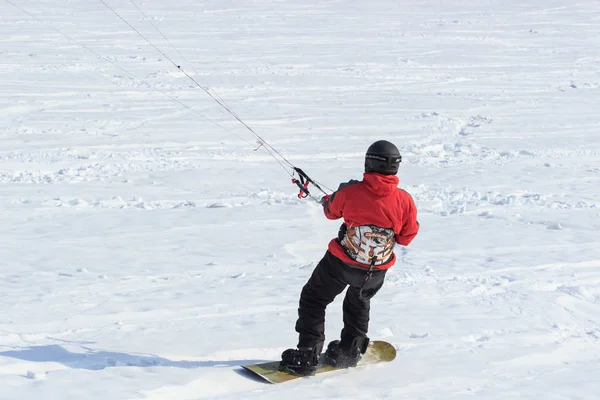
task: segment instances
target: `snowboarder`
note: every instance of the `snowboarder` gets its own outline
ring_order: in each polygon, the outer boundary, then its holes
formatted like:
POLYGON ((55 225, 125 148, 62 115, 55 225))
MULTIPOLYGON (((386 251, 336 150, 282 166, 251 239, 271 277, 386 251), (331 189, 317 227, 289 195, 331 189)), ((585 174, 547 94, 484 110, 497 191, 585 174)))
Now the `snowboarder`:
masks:
POLYGON ((344 221, 338 233, 338 237, 331 240, 325 255, 316 267, 301 293, 295 330, 299 333, 299 341, 296 349, 287 349, 282 354, 280 369, 302 376, 314 375, 325 340, 325 308, 348 286, 343 304, 343 327, 340 340, 330 342, 325 353, 324 362, 342 368, 354 367, 366 351, 369 341, 367 336, 370 308, 370 300, 382 286, 387 269, 393 266, 396 260, 393 250, 396 243, 406 246, 414 239, 419 229, 416 207, 412 198, 406 191, 398 188, 399 179, 396 175, 402 158, 396 146, 389 141, 381 140, 374 143, 368 148, 365 158, 365 171, 362 182, 354 180, 340 184, 337 191, 321 200, 326 218, 334 220, 342 217, 344 221))

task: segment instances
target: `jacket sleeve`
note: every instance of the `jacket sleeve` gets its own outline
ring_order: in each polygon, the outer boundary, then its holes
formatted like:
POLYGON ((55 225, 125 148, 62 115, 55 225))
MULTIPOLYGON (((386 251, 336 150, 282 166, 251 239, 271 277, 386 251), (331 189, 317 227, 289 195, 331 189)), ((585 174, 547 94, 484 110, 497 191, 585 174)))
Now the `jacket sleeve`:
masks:
POLYGON ((328 219, 335 220, 343 217, 342 209, 343 205, 344 194, 336 190, 323 205, 324 214, 328 219))
POLYGON ((349 186, 361 183, 361 181, 351 179, 353 180, 346 182, 340 183, 337 191, 330 195, 325 196, 323 205, 324 209, 324 214, 328 219, 335 220, 343 217, 343 209, 346 195, 343 189, 349 186))
POLYGON ((406 246, 412 241, 417 234, 419 230, 419 223, 417 219, 417 210, 413 200, 411 196, 407 194, 405 198, 406 204, 404 208, 402 227, 399 234, 396 235, 396 242, 401 245, 406 246))

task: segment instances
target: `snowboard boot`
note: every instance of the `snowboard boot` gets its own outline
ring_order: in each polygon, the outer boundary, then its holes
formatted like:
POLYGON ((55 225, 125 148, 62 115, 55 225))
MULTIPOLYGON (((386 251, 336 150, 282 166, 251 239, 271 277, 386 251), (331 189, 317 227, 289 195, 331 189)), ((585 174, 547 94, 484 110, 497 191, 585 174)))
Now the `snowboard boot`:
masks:
POLYGON ((362 356, 366 352, 369 341, 369 338, 365 337, 342 337, 342 340, 335 340, 330 342, 324 356, 324 361, 325 363, 338 368, 345 368, 356 367, 362 356))
POLYGON ((298 376, 311 376, 315 374, 319 361, 319 355, 322 348, 322 344, 320 345, 316 345, 312 347, 301 347, 297 349, 287 349, 282 354, 282 359, 279 366, 280 371, 290 372, 298 376))

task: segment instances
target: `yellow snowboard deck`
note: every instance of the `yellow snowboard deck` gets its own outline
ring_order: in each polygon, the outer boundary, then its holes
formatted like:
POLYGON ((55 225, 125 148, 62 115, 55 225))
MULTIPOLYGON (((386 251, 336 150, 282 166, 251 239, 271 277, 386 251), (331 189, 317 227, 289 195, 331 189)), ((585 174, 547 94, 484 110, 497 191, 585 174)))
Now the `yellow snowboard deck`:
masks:
MULTIPOLYGON (((270 383, 281 383, 300 378, 300 377, 291 373, 278 370, 280 361, 274 361, 262 363, 242 366, 243 368, 270 383)), ((396 355, 396 348, 391 344, 384 341, 371 341, 366 352, 357 366, 357 368, 371 364, 383 362, 389 362, 395 359, 396 355)), ((319 364, 315 375, 336 371, 343 369, 324 364, 319 364)))

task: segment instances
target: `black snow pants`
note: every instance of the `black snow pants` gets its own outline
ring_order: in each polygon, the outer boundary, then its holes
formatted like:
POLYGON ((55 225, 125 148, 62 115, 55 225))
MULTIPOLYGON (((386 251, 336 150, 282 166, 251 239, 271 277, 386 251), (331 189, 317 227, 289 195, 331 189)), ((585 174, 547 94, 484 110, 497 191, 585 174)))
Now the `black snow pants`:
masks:
POLYGON ((370 300, 379 290, 383 284, 386 270, 373 270, 371 278, 365 282, 365 277, 368 269, 350 266, 334 256, 328 251, 316 267, 308 281, 302 289, 298 312, 299 317, 296 323, 295 329, 299 334, 298 348, 322 348, 325 338, 325 308, 348 286, 343 304, 343 317, 344 327, 341 333, 342 340, 352 340, 352 338, 367 338, 370 307, 370 300))

